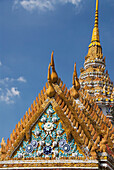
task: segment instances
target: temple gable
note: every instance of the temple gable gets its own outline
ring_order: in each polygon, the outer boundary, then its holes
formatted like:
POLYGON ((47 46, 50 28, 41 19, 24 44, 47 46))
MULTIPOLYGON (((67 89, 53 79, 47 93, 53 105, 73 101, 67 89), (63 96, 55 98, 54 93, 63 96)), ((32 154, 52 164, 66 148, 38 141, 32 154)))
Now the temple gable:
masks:
POLYGON ((17 150, 12 156, 12 158, 37 158, 35 157, 44 158, 56 158, 67 157, 65 158, 72 157, 84 157, 84 155, 73 138, 72 137, 69 141, 68 138, 67 133, 64 128, 63 123, 58 116, 58 115, 53 109, 52 105, 50 104, 43 114, 41 116, 35 125, 32 127, 31 132, 31 136, 30 141, 28 141, 24 140, 17 150))
POLYGON ((47 80, 46 84, 28 109, 23 117, 16 125, 6 143, 5 142, 4 138, 2 138, 0 152, 0 169, 56 169, 60 168, 60 170, 69 168, 72 169, 104 169, 114 170, 114 128, 110 118, 105 114, 106 110, 109 114, 110 109, 114 107, 114 88, 109 77, 108 72, 104 73, 105 69, 105 58, 103 59, 102 50, 99 37, 98 20, 98 0, 96 0, 95 24, 94 26, 91 43, 89 46, 88 54, 85 58, 84 70, 82 67, 80 78, 78 79, 75 62, 72 81, 72 87, 68 89, 67 87, 58 76, 55 67, 53 53, 51 55, 51 62, 49 63, 47 80), (110 103, 111 108, 109 106, 110 103))

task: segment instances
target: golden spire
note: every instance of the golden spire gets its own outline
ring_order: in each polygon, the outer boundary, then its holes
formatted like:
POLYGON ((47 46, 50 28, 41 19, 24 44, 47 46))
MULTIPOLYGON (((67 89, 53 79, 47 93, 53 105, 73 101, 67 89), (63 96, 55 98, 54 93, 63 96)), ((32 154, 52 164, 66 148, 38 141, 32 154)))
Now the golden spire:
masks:
POLYGON ((48 70, 48 75, 47 78, 50 85, 51 82, 51 76, 50 69, 50 65, 49 63, 48 70))
POLYGON ((74 76, 77 77, 76 67, 76 63, 75 61, 74 68, 74 76))
POLYGON ((91 44, 88 46, 91 47, 93 45, 101 46, 100 43, 99 35, 98 22, 98 8, 99 0, 96 0, 96 6, 95 17, 95 21, 92 35, 91 44))
POLYGON ((80 88, 79 80, 78 79, 76 69, 76 64, 75 62, 74 67, 73 78, 72 83, 73 87, 70 89, 70 93, 73 98, 75 99, 79 97, 79 95, 78 91, 80 88))
POLYGON ((72 85, 75 86, 75 76, 73 72, 73 76, 72 85))
POLYGON ((52 50, 51 58, 51 62, 52 72, 51 77, 52 83, 56 83, 58 79, 58 76, 55 70, 55 68, 53 56, 54 52, 52 50))
POLYGON ((80 89, 80 85, 79 81, 76 70, 76 62, 74 65, 74 71, 75 81, 76 89, 79 90, 80 89))
POLYGON ((55 95, 55 91, 51 81, 51 76, 50 69, 50 65, 49 63, 48 71, 48 75, 47 79, 48 79, 49 86, 46 92, 47 94, 47 96, 52 97, 55 95))

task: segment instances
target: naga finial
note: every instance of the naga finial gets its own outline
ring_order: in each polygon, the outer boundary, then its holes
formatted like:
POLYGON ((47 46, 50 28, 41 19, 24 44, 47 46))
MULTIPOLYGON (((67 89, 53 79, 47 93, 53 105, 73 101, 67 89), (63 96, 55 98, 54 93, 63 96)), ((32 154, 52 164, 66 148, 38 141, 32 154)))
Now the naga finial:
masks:
POLYGON ((52 51, 51 58, 51 62, 52 72, 51 77, 52 83, 56 83, 58 79, 58 76, 55 70, 54 58, 53 57, 54 51, 52 51))
POLYGON ((80 87, 79 81, 77 75, 76 68, 76 64, 75 62, 74 67, 73 77, 72 84, 73 86, 70 90, 71 96, 75 99, 79 97, 79 95, 78 91, 80 87))
POLYGON ((46 93, 48 97, 53 97, 55 95, 55 91, 53 85, 52 86, 51 76, 50 69, 50 65, 49 63, 48 72, 48 77, 47 77, 49 85, 48 89, 47 89, 46 93))
POLYGON ((76 89, 79 90, 80 89, 80 85, 79 80, 77 75, 76 66, 76 62, 74 65, 74 69, 75 81, 76 89))

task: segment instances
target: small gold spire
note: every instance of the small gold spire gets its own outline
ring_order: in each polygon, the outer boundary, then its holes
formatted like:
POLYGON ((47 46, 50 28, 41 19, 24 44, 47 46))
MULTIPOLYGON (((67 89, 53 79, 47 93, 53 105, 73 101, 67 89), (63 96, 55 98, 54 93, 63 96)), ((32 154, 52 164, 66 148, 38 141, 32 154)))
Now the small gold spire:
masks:
POLYGON ((100 43, 99 35, 98 22, 98 6, 99 2, 100 1, 96 0, 96 5, 95 18, 95 22, 92 35, 91 44, 88 46, 91 47, 93 45, 101 46, 100 43))
POLYGON ((48 74, 47 78, 49 83, 51 83, 51 78, 50 67, 50 63, 48 69, 48 74))
POLYGON ((55 70, 54 58, 53 57, 54 51, 52 51, 51 58, 51 62, 52 72, 51 77, 52 83, 56 83, 58 79, 58 76, 55 70))
POLYGON ((73 76, 72 85, 75 86, 75 76, 73 72, 73 76))
POLYGON ((76 68, 76 64, 75 62, 74 67, 73 78, 72 83, 73 87, 70 89, 70 93, 73 98, 75 99, 79 97, 79 95, 78 91, 80 87, 80 86, 77 75, 76 68))
POLYGON ((74 76, 77 77, 76 67, 76 63, 75 61, 74 68, 74 76))
POLYGON ((49 86, 46 92, 47 96, 52 97, 55 95, 55 91, 51 81, 51 76, 50 69, 50 65, 49 63, 48 71, 48 75, 47 79, 48 79, 49 86))
POLYGON ((74 65, 74 69, 75 81, 76 89, 79 90, 80 89, 80 85, 79 81, 76 70, 76 62, 74 65))
POLYGON ((51 66, 55 67, 54 66, 54 61, 53 57, 54 51, 52 51, 51 56, 51 66))

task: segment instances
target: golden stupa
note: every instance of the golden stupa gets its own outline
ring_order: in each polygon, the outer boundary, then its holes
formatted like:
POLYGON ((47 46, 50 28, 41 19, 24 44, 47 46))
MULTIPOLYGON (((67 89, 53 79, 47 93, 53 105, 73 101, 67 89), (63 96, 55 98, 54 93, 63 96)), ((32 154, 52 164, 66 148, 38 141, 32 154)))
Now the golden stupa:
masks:
POLYGON ((111 82, 108 72, 109 71, 105 71, 106 64, 105 61, 105 57, 103 58, 102 48, 100 42, 99 34, 98 21, 98 6, 99 2, 100 1, 96 0, 95 20, 92 36, 90 45, 89 46, 88 53, 85 58, 84 66, 85 67, 80 69, 81 74, 80 75, 79 82, 80 80, 81 89, 83 89, 89 93, 93 98, 94 96, 95 101, 99 106, 102 110, 105 115, 111 119, 113 118, 112 115, 112 109, 114 105, 113 82, 111 82))

